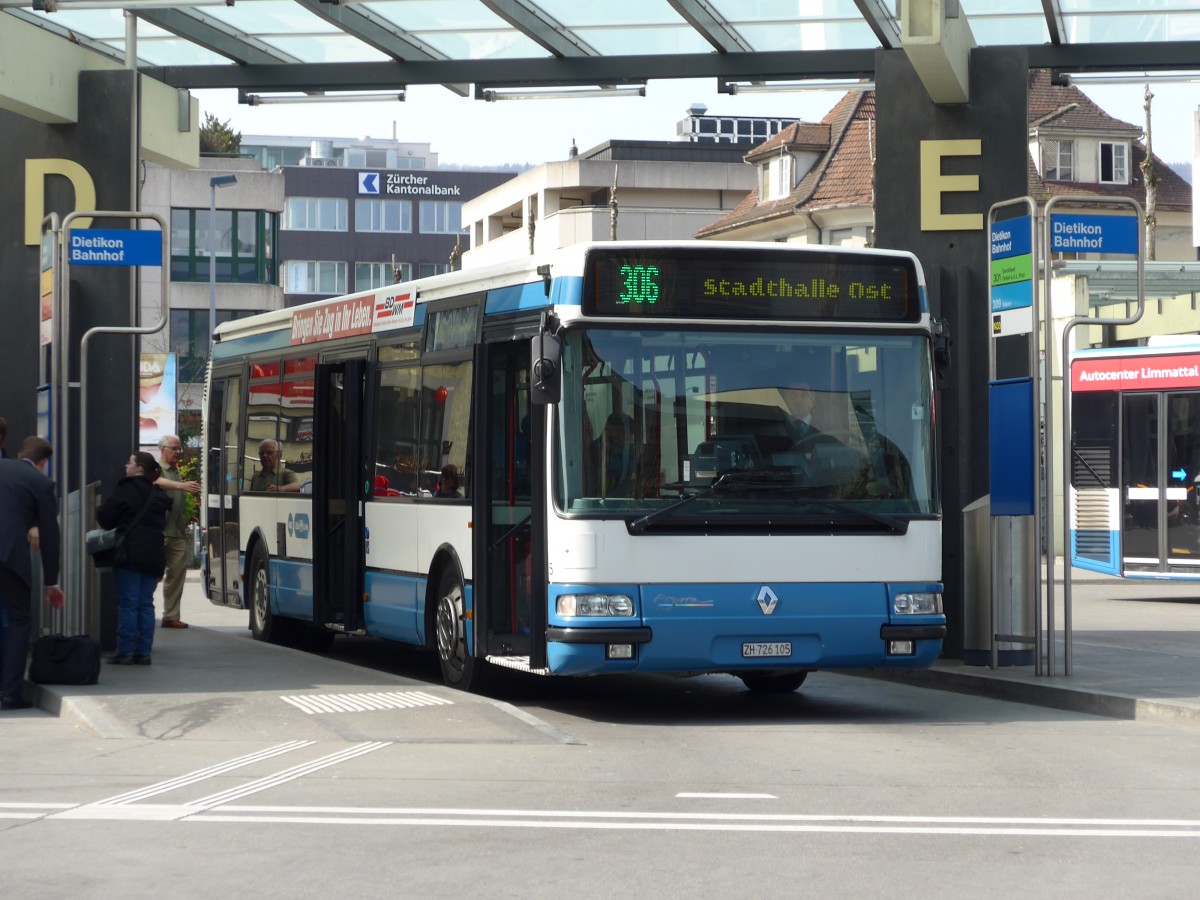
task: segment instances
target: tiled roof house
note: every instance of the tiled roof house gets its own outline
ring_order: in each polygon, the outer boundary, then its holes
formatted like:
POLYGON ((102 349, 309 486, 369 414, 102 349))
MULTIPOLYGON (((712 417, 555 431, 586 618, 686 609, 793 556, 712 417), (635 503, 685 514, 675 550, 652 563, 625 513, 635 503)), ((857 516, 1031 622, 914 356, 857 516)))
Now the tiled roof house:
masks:
POLYGON ((746 161, 760 169, 757 187, 732 212, 698 232, 696 237, 704 238, 821 243, 850 243, 846 228, 858 233, 858 244, 866 242, 872 229, 874 196, 873 185, 875 141, 875 95, 872 91, 847 93, 819 124, 796 123, 759 145, 746 156, 746 161))
MULTIPOLYGON (((796 124, 754 148, 745 159, 760 170, 757 187, 733 211, 695 234, 700 238, 866 245, 873 243, 874 205, 873 178, 876 141, 874 91, 847 93, 819 124, 796 124)), ((1141 127, 1112 118, 1075 86, 1052 84, 1047 70, 1030 70, 1028 99, 1030 195, 1042 203, 1057 194, 1133 197, 1145 205, 1144 174, 1139 166, 1146 156, 1141 127)), ((1158 189, 1157 259, 1195 260, 1191 236, 1191 188, 1184 179, 1155 156, 1158 189)))

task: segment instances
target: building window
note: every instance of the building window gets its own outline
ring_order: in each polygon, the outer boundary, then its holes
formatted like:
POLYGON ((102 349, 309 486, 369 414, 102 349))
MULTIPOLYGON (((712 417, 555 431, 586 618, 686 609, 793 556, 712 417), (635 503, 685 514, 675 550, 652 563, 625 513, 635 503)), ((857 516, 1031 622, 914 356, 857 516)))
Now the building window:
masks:
POLYGON ((419 278, 425 278, 435 275, 448 273, 452 270, 449 264, 423 263, 419 265, 419 278))
POLYGON ((377 289, 396 283, 411 280, 411 263, 369 262, 356 262, 354 273, 354 291, 360 291, 377 289))
MULTIPOLYGON (((207 309, 186 309, 178 308, 170 311, 170 351, 177 354, 178 382, 180 390, 191 384, 203 384, 210 342, 209 314, 207 309)), ((258 314, 261 310, 226 310, 218 309, 216 313, 217 324, 258 314)))
POLYGON ((1047 141, 1043 143, 1043 176, 1046 181, 1074 181, 1073 164, 1074 142, 1069 140, 1063 141, 1047 141))
POLYGON ((421 233, 458 233, 462 232, 461 217, 461 203, 456 201, 421 201, 419 212, 419 224, 421 233))
POLYGON ((1104 183, 1129 184, 1128 153, 1128 143, 1102 142, 1100 144, 1100 182, 1104 183))
POLYGON ((775 200, 784 198, 790 194, 794 186, 793 180, 794 160, 790 154, 784 154, 768 160, 766 164, 762 166, 763 190, 762 195, 765 200, 775 200))
POLYGON ((179 282, 209 282, 210 251, 215 249, 216 280, 223 283, 243 283, 276 284, 276 262, 274 258, 278 222, 275 213, 258 210, 216 210, 215 228, 210 226, 210 211, 206 209, 172 209, 170 226, 171 280, 179 282))
POLYGON ((347 217, 348 201, 344 198, 320 197, 291 197, 286 200, 283 228, 290 230, 347 231, 347 217))
POLYGON ((408 233, 412 231, 411 212, 411 202, 403 200, 366 198, 355 200, 355 232, 381 232, 408 233))
POLYGON ((339 295, 347 292, 347 263, 339 261, 289 261, 284 264, 284 289, 287 294, 316 294, 339 295))

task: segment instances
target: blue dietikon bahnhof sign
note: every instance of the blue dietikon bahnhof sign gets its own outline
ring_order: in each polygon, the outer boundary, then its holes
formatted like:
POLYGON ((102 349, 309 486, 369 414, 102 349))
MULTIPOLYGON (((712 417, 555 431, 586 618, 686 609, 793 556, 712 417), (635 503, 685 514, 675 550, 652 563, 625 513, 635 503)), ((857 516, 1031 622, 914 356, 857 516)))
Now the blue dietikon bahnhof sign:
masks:
POLYGON ((68 261, 70 265, 115 266, 162 266, 162 232, 153 230, 83 229, 72 229, 70 233, 68 261))

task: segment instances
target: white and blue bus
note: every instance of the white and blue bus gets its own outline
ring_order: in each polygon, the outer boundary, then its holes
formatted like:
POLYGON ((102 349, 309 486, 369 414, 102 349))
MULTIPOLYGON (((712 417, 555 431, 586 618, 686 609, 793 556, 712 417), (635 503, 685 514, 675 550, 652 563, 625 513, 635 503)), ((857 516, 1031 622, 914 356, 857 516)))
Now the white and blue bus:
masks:
POLYGON ((920 266, 911 254, 876 250, 711 242, 579 244, 506 266, 446 274, 225 323, 217 330, 206 392, 204 581, 212 603, 247 609, 255 638, 320 648, 337 634, 377 636, 436 651, 446 683, 473 690, 491 665, 559 675, 732 672, 754 691, 794 691, 809 671, 853 667, 922 668, 938 658, 945 633, 941 582, 941 520, 937 488, 931 322, 920 266), (287 472, 263 472, 263 441, 275 441, 287 472))

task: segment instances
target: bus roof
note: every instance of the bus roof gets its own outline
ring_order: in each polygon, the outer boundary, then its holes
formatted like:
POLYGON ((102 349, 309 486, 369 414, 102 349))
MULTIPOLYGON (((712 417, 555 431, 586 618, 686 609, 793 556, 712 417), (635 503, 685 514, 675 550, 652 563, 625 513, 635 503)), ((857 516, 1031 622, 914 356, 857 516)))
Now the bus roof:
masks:
POLYGON ((785 244, 750 241, 712 241, 679 240, 675 241, 634 241, 582 242, 541 254, 499 264, 447 273, 319 300, 222 323, 215 330, 215 343, 291 329, 295 317, 312 315, 314 311, 388 294, 396 295, 415 294, 415 304, 421 304, 464 293, 464 289, 477 292, 534 283, 556 269, 565 270, 560 274, 581 274, 586 255, 592 248, 646 250, 651 248, 665 250, 702 247, 711 251, 753 249, 764 254, 817 252, 852 255, 861 254, 910 260, 915 265, 922 288, 924 281, 919 262, 913 253, 905 251, 822 245, 785 244))

